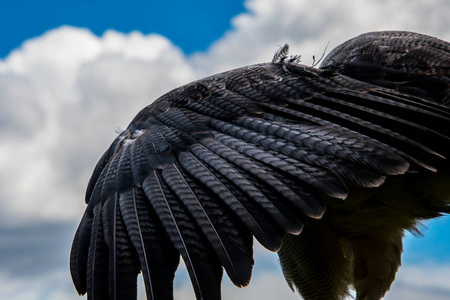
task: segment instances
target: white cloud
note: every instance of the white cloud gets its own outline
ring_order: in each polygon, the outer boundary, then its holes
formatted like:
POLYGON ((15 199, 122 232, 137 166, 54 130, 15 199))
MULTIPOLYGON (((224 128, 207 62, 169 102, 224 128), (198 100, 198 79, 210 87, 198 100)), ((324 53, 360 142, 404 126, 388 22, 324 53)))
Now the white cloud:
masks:
POLYGON ((73 219, 81 216, 84 189, 95 162, 115 136, 115 128, 124 128, 139 110, 166 91, 193 79, 193 73, 181 51, 159 34, 145 36, 137 32, 126 34, 110 31, 99 38, 86 29, 61 27, 25 43, 21 48, 14 51, 0 64, 0 98, 2 102, 0 136, 0 162, 2 166, 0 199, 2 223, 67 218, 73 219))
POLYGON ((2 291, 2 299, 23 300, 82 300, 73 290, 71 293, 71 281, 66 280, 67 274, 67 270, 58 270, 42 276, 36 277, 31 280, 25 280, 17 278, 10 278, 0 273, 0 287, 2 291))
POLYGON ((442 300, 450 298, 450 283, 448 279, 450 275, 450 265, 441 265, 430 263, 432 264, 412 265, 405 265, 400 268, 393 286, 385 298, 386 300, 403 299, 415 300, 424 299, 442 300))
MULTIPOLYGON (((124 128, 139 110, 168 90, 202 76, 247 64, 270 60, 278 46, 290 43, 292 53, 302 54, 304 63, 311 64, 313 55, 319 58, 329 40, 328 51, 345 40, 366 31, 391 29, 417 31, 450 40, 450 20, 447 15, 450 10, 450 2, 446 0, 400 0, 396 1, 362 0, 329 1, 325 0, 248 0, 245 4, 249 12, 232 19, 233 28, 205 52, 187 57, 167 39, 158 35, 144 35, 138 32, 124 34, 110 30, 99 38, 86 29, 62 27, 26 42, 0 62, 0 225, 10 226, 15 224, 57 220, 78 221, 84 209, 83 197, 86 184, 97 160, 115 136, 115 128, 124 128)), ((413 299, 412 296, 399 297, 419 287, 423 293, 447 293, 450 288, 442 282, 450 276, 450 267, 413 267, 403 266, 388 299, 413 299)), ((0 271, 0 289, 8 287, 8 299, 77 299, 68 277, 67 266, 63 266, 64 270, 46 274, 28 290, 36 290, 41 297, 30 297, 21 286, 30 283, 4 277, 0 271), (64 287, 70 287, 73 296, 65 296, 64 288, 57 290, 53 296, 45 297, 46 290, 59 283, 64 276, 64 287)), ((225 298, 273 299, 272 288, 280 299, 298 298, 287 286, 279 270, 275 273, 257 269, 249 288, 238 289, 226 284, 224 288, 225 298)), ((191 291, 190 285, 180 285, 176 293, 181 300, 185 290, 191 291)), ((275 257, 271 265, 278 264, 275 257)))

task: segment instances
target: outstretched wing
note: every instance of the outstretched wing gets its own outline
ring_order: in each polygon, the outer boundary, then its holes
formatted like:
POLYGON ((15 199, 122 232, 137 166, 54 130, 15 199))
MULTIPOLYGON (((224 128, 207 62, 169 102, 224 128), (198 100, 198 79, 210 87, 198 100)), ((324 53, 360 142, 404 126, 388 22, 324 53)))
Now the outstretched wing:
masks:
POLYGON ((330 197, 341 202, 348 194, 347 186, 377 187, 390 175, 400 175, 410 170, 432 172, 448 163, 444 157, 450 155, 450 110, 433 102, 372 85, 341 75, 333 70, 317 70, 298 64, 295 59, 279 58, 276 63, 258 64, 215 75, 173 90, 142 110, 112 144, 99 161, 90 180, 86 195, 87 208, 76 234, 71 252, 71 273, 79 294, 87 292, 90 299, 130 299, 136 295, 136 276, 142 270, 148 299, 171 299, 174 274, 181 256, 186 264, 197 299, 220 299, 220 287, 223 268, 237 287, 249 284, 253 264, 252 251, 252 235, 268 250, 278 251, 284 233, 300 234, 304 222, 311 218, 321 218, 325 211, 323 197, 330 197))

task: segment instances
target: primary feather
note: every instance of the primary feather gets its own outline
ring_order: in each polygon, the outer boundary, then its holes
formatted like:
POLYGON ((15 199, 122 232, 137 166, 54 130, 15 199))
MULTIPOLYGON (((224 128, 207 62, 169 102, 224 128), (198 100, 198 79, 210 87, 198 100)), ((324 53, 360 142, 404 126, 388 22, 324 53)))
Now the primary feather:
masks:
POLYGON ((278 252, 285 277, 291 287, 296 287, 305 299, 343 299, 350 285, 355 287, 358 299, 381 299, 390 287, 399 266, 404 230, 415 230, 418 222, 449 212, 450 194, 450 131, 449 87, 450 44, 438 39, 410 32, 377 32, 359 36, 334 49, 318 70, 299 64, 297 56, 288 57, 287 46, 278 51, 272 62, 243 67, 196 81, 167 93, 142 110, 116 139, 102 157, 94 170, 86 192, 87 208, 74 239, 70 267, 76 289, 90 299, 136 299, 136 275, 142 270, 148 299, 172 299, 174 275, 181 255, 187 267, 197 299, 221 299, 220 288, 223 268, 236 286, 244 286, 249 283, 253 266, 252 235, 267 249, 278 252))

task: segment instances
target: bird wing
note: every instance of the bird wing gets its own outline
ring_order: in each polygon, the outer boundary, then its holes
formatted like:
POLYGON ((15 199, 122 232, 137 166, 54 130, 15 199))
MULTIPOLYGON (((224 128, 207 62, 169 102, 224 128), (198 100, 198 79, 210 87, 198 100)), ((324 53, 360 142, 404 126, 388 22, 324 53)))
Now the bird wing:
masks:
POLYGON ((334 69, 340 73, 360 80, 406 93, 422 97, 445 105, 450 107, 450 43, 431 36, 405 31, 382 31, 366 33, 351 39, 332 50, 324 60, 321 66, 322 69, 334 69))
POLYGON ((244 286, 249 283, 253 264, 252 235, 268 250, 279 251, 284 233, 299 234, 306 220, 321 218, 325 211, 323 197, 346 199, 349 186, 377 187, 390 175, 400 175, 408 171, 433 172, 449 163, 444 158, 450 155, 450 110, 431 101, 362 82, 329 69, 319 70, 301 65, 282 55, 273 63, 257 64, 214 75, 173 90, 143 109, 115 140, 99 161, 91 177, 86 194, 87 207, 74 239, 71 255, 71 273, 78 292, 94 299, 131 299, 136 296, 136 276, 142 270, 148 299, 173 299, 173 278, 181 255, 187 267, 197 299, 220 299, 220 287, 223 268, 236 286, 244 286))

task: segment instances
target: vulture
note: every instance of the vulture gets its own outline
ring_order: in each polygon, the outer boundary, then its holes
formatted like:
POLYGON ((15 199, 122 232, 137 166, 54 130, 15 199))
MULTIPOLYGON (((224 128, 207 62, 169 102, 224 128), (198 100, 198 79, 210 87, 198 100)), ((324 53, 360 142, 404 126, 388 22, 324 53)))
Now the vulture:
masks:
POLYGON ((298 56, 289 56, 287 46, 281 48, 270 62, 246 66, 198 80, 168 92, 140 111, 125 130, 118 135, 96 165, 86 191, 86 209, 74 238, 70 256, 70 268, 73 282, 79 294, 87 294, 88 299, 128 300, 137 298, 136 279, 142 271, 147 299, 173 299, 173 281, 181 256, 186 266, 197 299, 220 300, 223 269, 235 286, 242 287, 249 284, 253 265, 253 238, 267 249, 278 253, 283 272, 288 285, 305 299, 343 299, 349 295, 349 288, 355 289, 357 300, 381 299, 389 289, 401 262, 402 241, 405 231, 417 232, 421 221, 441 216, 450 212, 450 43, 430 36, 404 31, 368 32, 350 40, 331 51, 318 68, 300 64, 298 56))

